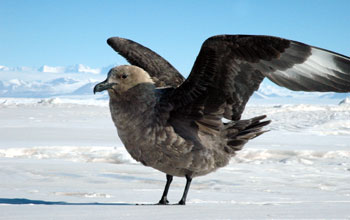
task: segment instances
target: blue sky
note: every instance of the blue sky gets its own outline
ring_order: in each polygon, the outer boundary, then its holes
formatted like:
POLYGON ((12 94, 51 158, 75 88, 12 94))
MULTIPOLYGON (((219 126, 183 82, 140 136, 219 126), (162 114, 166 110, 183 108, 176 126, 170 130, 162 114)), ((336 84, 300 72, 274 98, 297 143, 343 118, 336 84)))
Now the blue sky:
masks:
POLYGON ((175 67, 186 75, 190 70, 203 41, 210 36, 220 34, 259 34, 279 36, 300 41, 348 55, 350 55, 350 0, 295 0, 291 1, 275 0, 229 0, 225 1, 221 0, 209 1, 205 0, 151 1, 139 1, 135 0, 119 1, 62 0, 58 1, 48 0, 0 0, 0 65, 13 67, 18 66, 34 66, 38 67, 42 65, 63 66, 81 63, 93 67, 103 67, 112 64, 122 64, 126 61, 118 56, 106 43, 107 38, 113 36, 119 36, 132 39, 145 45, 156 51, 171 62, 175 67))

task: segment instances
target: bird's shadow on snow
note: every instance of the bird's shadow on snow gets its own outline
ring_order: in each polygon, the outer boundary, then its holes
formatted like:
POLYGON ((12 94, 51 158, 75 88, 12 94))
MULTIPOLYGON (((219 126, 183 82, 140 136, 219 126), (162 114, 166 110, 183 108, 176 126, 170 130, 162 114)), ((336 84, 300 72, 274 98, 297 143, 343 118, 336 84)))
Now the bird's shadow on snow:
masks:
POLYGON ((127 203, 104 203, 96 202, 88 203, 84 203, 76 202, 78 203, 73 202, 55 201, 36 200, 32 200, 24 198, 0 198, 0 204, 11 205, 66 205, 68 206, 73 205, 85 206, 83 205, 90 206, 88 205, 115 206, 128 206, 147 205, 153 205, 151 204, 147 204, 127 203))

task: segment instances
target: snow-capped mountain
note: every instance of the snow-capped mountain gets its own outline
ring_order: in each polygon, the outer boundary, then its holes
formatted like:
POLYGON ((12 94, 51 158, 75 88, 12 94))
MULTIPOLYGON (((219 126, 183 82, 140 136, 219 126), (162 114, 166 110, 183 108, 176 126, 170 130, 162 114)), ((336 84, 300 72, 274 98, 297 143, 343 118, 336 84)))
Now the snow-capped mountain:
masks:
POLYGON ((28 98, 35 97, 48 97, 74 95, 92 95, 92 89, 88 91, 96 82, 101 81, 105 78, 105 74, 100 74, 102 68, 93 68, 80 64, 69 66, 52 66, 44 65, 39 68, 31 67, 14 67, 0 66, 0 97, 24 97, 28 98))
POLYGON ((92 95, 93 86, 98 82, 94 79, 76 80, 69 78, 59 78, 54 80, 46 81, 37 80, 33 81, 26 81, 18 79, 14 79, 6 81, 0 81, 0 97, 23 97, 27 98, 50 97, 58 96, 77 95, 92 95))
POLYGON ((54 86, 65 84, 72 84, 80 82, 69 77, 63 78, 65 77, 60 77, 62 78, 59 78, 49 81, 49 85, 50 84, 54 86))
POLYGON ((83 73, 100 74, 106 68, 112 67, 112 65, 102 68, 92 68, 88 66, 86 66, 82 64, 75 64, 77 65, 63 66, 54 66, 44 65, 38 68, 34 67, 9 67, 1 65, 0 66, 0 71, 19 72, 34 72, 53 73, 83 73))
POLYGON ((97 82, 91 82, 86 84, 85 84, 77 89, 71 94, 73 95, 92 95, 92 93, 93 89, 97 82))
POLYGON ((58 66, 54 67, 45 65, 41 66, 38 70, 39 72, 52 73, 88 73, 97 74, 101 73, 101 69, 97 68, 93 68, 86 66, 82 64, 76 64, 78 65, 68 66, 66 67, 62 66, 58 66))
POLYGON ((41 66, 38 70, 39 72, 48 73, 64 73, 65 71, 65 67, 55 67, 45 65, 41 66))
POLYGON ((10 70, 9 67, 4 66, 0 65, 0 71, 9 71, 10 70))
MULTIPOLYGON (((27 67, 9 67, 0 65, 0 97, 29 97, 27 98, 42 97, 73 96, 79 96, 84 97, 88 95, 93 95, 92 89, 96 83, 105 79, 107 72, 115 65, 112 65, 100 68, 93 68, 80 64, 69 66, 52 66, 44 65, 39 68, 27 67)), ((274 100, 283 100, 286 102, 291 102, 294 100, 315 100, 330 99, 339 101, 345 99, 346 97, 350 97, 350 93, 321 93, 315 92, 311 93, 307 92, 296 92, 277 86, 268 80, 264 80, 259 89, 253 94, 252 99, 260 102, 264 102, 274 100)), ((106 97, 106 92, 93 97, 101 98, 101 96, 106 97)))
POLYGON ((6 71, 11 72, 30 72, 37 71, 37 68, 33 67, 22 66, 20 67, 9 67, 1 65, 0 66, 0 72, 8 72, 6 71))

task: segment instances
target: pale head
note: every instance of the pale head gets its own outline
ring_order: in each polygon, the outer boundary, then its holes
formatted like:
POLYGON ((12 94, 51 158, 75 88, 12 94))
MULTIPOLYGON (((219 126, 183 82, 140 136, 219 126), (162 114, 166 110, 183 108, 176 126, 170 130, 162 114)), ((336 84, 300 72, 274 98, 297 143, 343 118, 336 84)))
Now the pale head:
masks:
POLYGON ((106 90, 110 90, 115 92, 116 93, 121 94, 125 92, 131 88, 138 85, 138 84, 145 83, 154 83, 153 81, 147 72, 140 68, 136 66, 130 65, 123 65, 112 68, 109 72, 106 80, 102 82, 97 84, 94 88, 94 93, 99 92, 106 90))

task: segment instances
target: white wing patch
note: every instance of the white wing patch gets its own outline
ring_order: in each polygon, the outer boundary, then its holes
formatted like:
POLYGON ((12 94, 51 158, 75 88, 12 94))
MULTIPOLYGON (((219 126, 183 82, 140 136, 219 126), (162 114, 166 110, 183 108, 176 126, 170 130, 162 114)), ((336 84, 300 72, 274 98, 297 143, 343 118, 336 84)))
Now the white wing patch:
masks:
POLYGON ((281 58, 271 61, 264 61, 261 63, 267 66, 273 71, 262 73, 278 85, 286 87, 292 90, 315 91, 319 91, 323 92, 327 91, 344 92, 350 92, 350 58, 325 50, 313 47, 310 47, 312 50, 305 54, 305 50, 300 50, 301 47, 296 42, 292 42, 291 46, 279 57, 281 58), (307 57, 305 61, 294 65, 288 68, 286 64, 301 58, 307 54, 307 57), (280 64, 282 64, 286 63, 284 66, 288 69, 276 68, 280 64))

